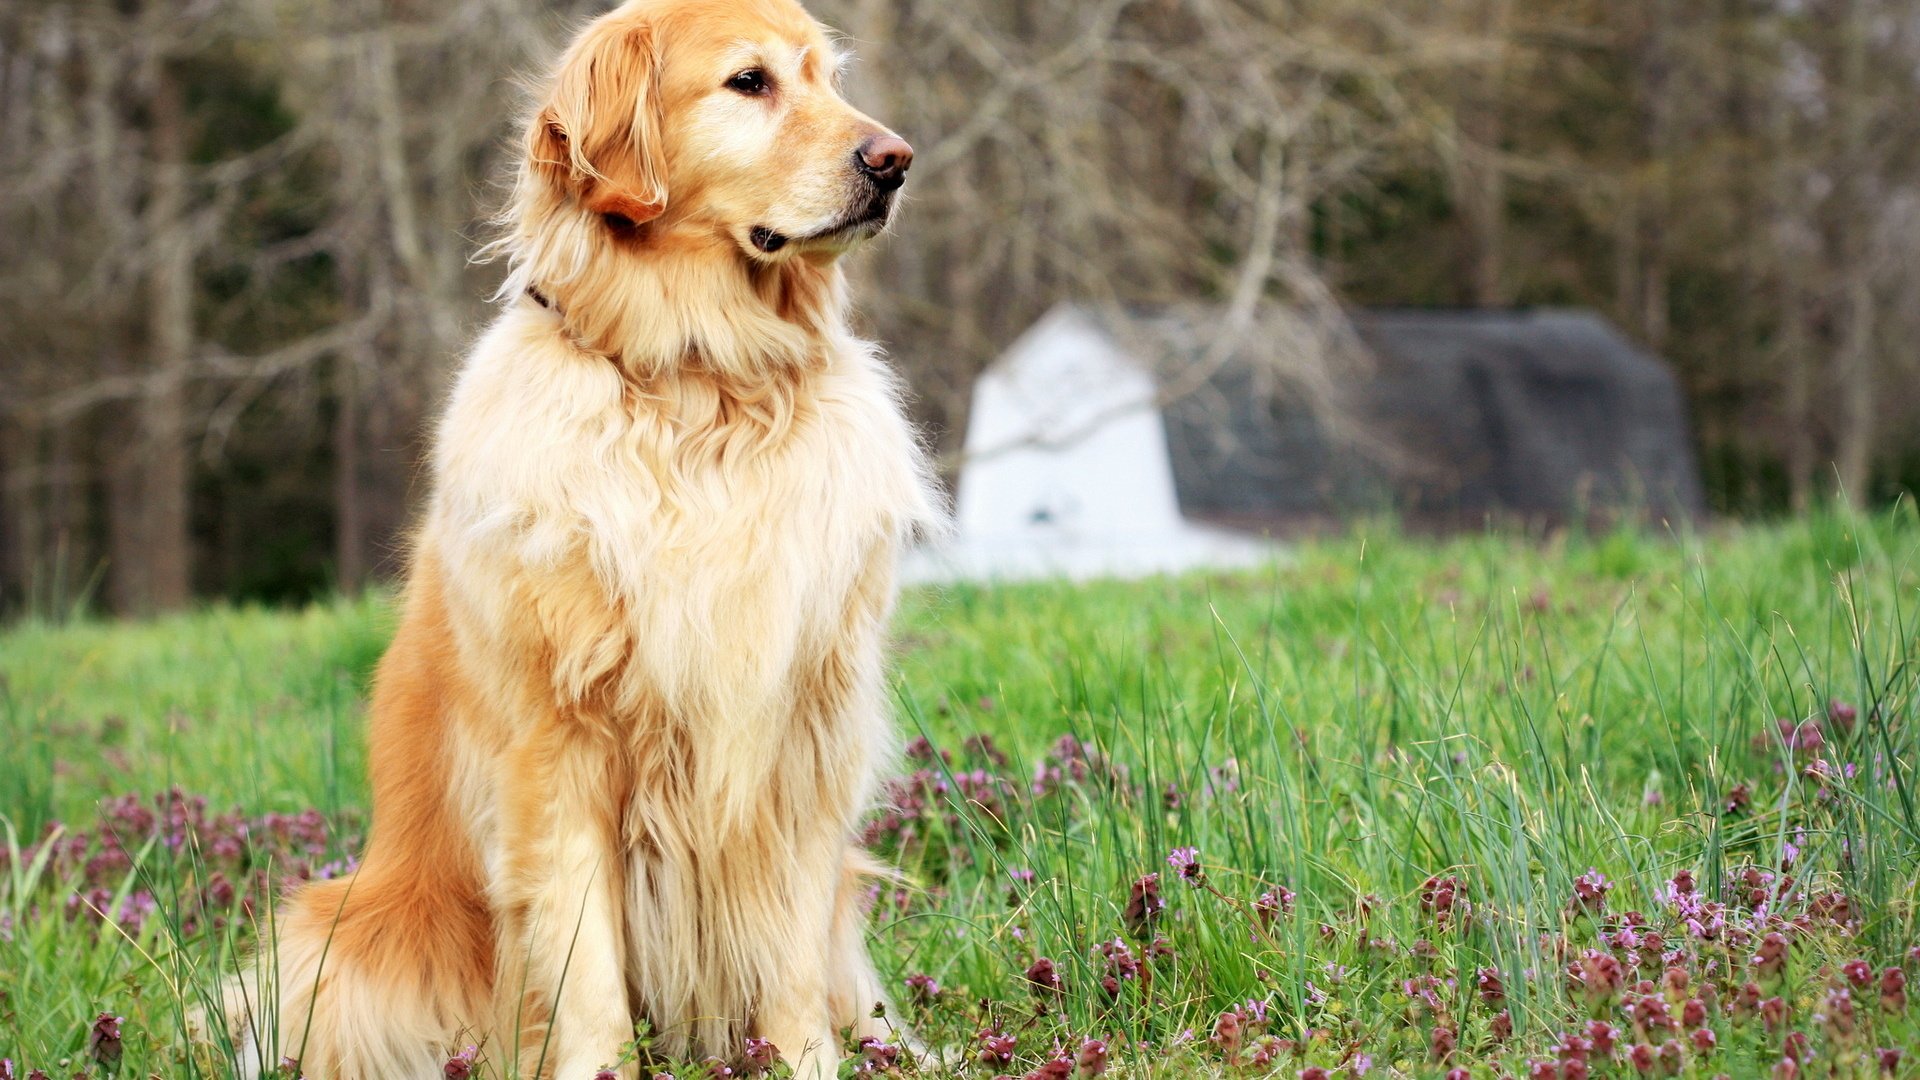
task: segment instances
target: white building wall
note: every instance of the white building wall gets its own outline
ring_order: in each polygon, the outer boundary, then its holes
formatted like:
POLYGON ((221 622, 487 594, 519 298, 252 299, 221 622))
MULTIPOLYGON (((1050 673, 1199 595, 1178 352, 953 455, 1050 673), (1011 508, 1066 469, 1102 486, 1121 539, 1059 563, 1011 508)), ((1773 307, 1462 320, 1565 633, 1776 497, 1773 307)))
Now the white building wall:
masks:
POLYGON ((908 582, 998 579, 1128 577, 1211 567, 1259 565, 1276 557, 1273 546, 1252 537, 1188 523, 1180 514, 1165 429, 1150 371, 1126 352, 1086 313, 1065 304, 1054 309, 1019 339, 976 383, 956 500, 955 530, 938 545, 910 553, 902 572, 908 582))

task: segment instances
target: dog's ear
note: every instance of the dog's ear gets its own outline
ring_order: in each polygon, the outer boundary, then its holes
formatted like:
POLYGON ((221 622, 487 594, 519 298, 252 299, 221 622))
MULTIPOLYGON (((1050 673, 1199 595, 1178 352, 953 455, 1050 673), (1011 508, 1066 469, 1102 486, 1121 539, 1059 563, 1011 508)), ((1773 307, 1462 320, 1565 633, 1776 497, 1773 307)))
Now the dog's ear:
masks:
POLYGON ((569 191, 594 213, 616 215, 638 224, 659 216, 668 205, 662 157, 658 49, 652 29, 642 23, 604 19, 589 28, 564 55, 546 101, 537 114, 530 133, 528 150, 532 166, 569 191))

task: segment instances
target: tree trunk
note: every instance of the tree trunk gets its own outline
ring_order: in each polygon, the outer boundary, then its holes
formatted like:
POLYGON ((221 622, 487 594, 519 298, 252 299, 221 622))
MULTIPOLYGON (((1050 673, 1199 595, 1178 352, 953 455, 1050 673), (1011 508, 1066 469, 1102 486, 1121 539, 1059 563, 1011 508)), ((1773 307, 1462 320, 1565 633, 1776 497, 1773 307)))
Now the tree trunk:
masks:
POLYGON ((146 285, 147 391, 138 401, 136 429, 115 465, 111 496, 112 594, 116 608, 129 615, 182 608, 191 598, 190 465, 187 446, 187 378, 193 345, 194 251, 187 214, 187 132, 180 87, 172 74, 159 64, 150 105, 152 185, 145 227, 152 253, 146 285))
POLYGON ((1779 381, 1782 427, 1779 447, 1787 479, 1789 506, 1796 514, 1811 510, 1820 484, 1815 418, 1816 372, 1812 311, 1813 291, 1805 276, 1816 255, 1797 246, 1791 238, 1810 231, 1798 161, 1792 108, 1784 96, 1773 66, 1781 63, 1785 42, 1778 29, 1763 21, 1768 30, 1762 40, 1769 76, 1756 81, 1765 139, 1761 148, 1770 171, 1758 200, 1762 208, 1751 234, 1756 242, 1770 245, 1761 257, 1769 262, 1772 280, 1769 298, 1777 317, 1771 359, 1779 381))
POLYGON ((1835 356, 1835 381, 1839 399, 1835 441, 1837 480, 1844 498, 1863 504, 1869 499, 1875 443, 1876 393, 1874 363, 1875 312, 1870 229, 1874 208, 1868 190, 1868 125, 1872 106, 1867 67, 1867 14, 1863 0, 1851 0, 1841 31, 1843 35, 1840 98, 1840 258, 1839 338, 1835 356))
POLYGON ((1835 445, 1837 478, 1844 497, 1860 505, 1870 501, 1875 439, 1876 386, 1873 351, 1875 312, 1870 272, 1862 265, 1850 265, 1845 272, 1842 309, 1844 323, 1836 359, 1839 399, 1835 445))
POLYGON ((1816 487, 1816 452, 1813 427, 1813 366, 1809 348, 1810 338, 1805 301, 1792 270, 1783 270, 1779 284, 1779 310, 1778 360, 1783 376, 1784 455, 1791 510, 1801 514, 1812 507, 1816 487))
POLYGON ((1474 30, 1484 36, 1494 58, 1463 74, 1464 91, 1458 100, 1458 143, 1453 154, 1455 194, 1465 230, 1465 275, 1470 306, 1497 309, 1511 303, 1504 263, 1507 189, 1505 172, 1500 160, 1504 131, 1503 115, 1511 0, 1484 0, 1474 30))
POLYGON ((1641 238, 1641 210, 1635 180, 1628 178, 1620 183, 1616 196, 1612 227, 1613 249, 1613 293, 1617 319, 1630 330, 1641 330, 1641 238))
POLYGON ((80 593, 93 582, 76 582, 71 578, 76 569, 95 566, 97 551, 86 541, 93 531, 80 495, 80 472, 76 462, 76 442, 79 436, 73 423, 61 423, 47 435, 46 528, 36 571, 42 580, 34 583, 46 611, 51 614, 65 613, 84 598, 80 593))
POLYGON ((362 405, 358 374, 358 348, 336 359, 334 386, 336 409, 333 428, 335 490, 334 495, 335 516, 334 525, 335 569, 338 588, 349 594, 357 593, 365 584, 368 544, 364 493, 362 489, 363 463, 362 405))
MULTIPOLYGON (((1753 38, 1745 10, 1748 0, 1721 0, 1715 38, 1719 60, 1728 72, 1724 121, 1732 138, 1732 174, 1729 179, 1734 229, 1736 286, 1732 300, 1733 317, 1726 355, 1714 364, 1731 384, 1751 384, 1753 372, 1768 370, 1760 356, 1762 301, 1767 283, 1764 276, 1768 170, 1763 152, 1766 135, 1752 70, 1753 38)), ((1751 432, 1744 405, 1737 404, 1715 410, 1718 420, 1732 430, 1719 438, 1734 445, 1744 460, 1770 451, 1751 432)), ((1753 508, 1765 503, 1755 470, 1742 463, 1738 483, 1723 474, 1722 483, 1729 505, 1753 508)))
POLYGON ((26 599, 34 574, 35 553, 41 544, 39 516, 35 496, 38 485, 39 449, 34 434, 15 424, 0 422, 0 615, 26 599))
POLYGON ((1678 151, 1673 48, 1674 0, 1652 0, 1647 41, 1644 47, 1642 76, 1647 102, 1647 145, 1649 169, 1637 224, 1641 230, 1643 267, 1639 276, 1641 291, 1638 302, 1642 338, 1654 351, 1664 350, 1671 332, 1669 235, 1672 173, 1678 151))
POLYGON ((146 512, 144 458, 139 425, 127 421, 107 425, 107 437, 116 449, 106 464, 107 563, 106 568, 107 601, 113 611, 122 615, 138 614, 151 610, 150 567, 146 559, 146 512))

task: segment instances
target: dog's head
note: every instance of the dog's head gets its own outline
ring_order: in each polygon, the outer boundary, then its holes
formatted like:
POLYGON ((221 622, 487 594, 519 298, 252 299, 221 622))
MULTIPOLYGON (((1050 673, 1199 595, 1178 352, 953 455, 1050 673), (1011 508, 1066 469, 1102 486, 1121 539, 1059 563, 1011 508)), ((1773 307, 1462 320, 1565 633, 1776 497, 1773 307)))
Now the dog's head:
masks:
POLYGON ((668 237, 727 240, 752 261, 779 261, 799 255, 827 259, 886 228, 913 154, 906 141, 849 105, 838 92, 839 57, 821 27, 793 0, 633 0, 592 23, 563 57, 550 91, 530 125, 527 150, 534 177, 571 205, 598 217, 597 227, 644 242, 668 237))

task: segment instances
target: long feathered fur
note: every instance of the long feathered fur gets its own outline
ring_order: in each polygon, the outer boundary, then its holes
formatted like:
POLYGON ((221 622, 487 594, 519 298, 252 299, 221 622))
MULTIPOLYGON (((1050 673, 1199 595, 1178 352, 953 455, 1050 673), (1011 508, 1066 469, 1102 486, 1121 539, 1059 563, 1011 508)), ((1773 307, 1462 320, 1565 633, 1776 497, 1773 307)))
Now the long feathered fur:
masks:
MULTIPOLYGON (((744 185, 776 181, 744 175, 700 141, 721 138, 697 87, 743 32, 800 42, 789 79, 800 86, 821 32, 788 1, 639 0, 594 22, 562 60, 547 99, 528 123, 524 165, 496 250, 511 264, 500 313, 466 358, 435 438, 432 497, 415 541, 399 632, 377 672, 370 721, 373 831, 358 872, 292 893, 272 925, 255 974, 232 985, 227 1020, 256 1058, 296 1057, 313 1080, 428 1080, 454 1050, 473 1042, 500 1073, 588 1080, 645 1024, 664 1054, 734 1056, 747 1033, 768 1037, 809 1076, 832 1076, 838 1027, 863 1024, 882 993, 866 955, 861 901, 874 866, 852 841, 893 745, 882 685, 896 545, 936 517, 924 460, 900 407, 900 389, 873 348, 849 333, 844 282, 831 250, 763 260, 738 243, 744 185)), ((803 124, 783 112, 781 154, 816 154, 834 170, 848 138, 876 125, 823 95, 803 124)))

